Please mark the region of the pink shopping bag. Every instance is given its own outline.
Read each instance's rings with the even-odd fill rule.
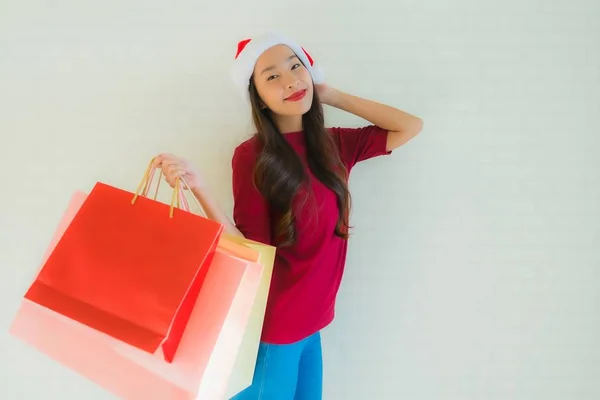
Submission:
[[[153,355],[28,300],[24,298],[10,329],[13,335],[121,398],[134,400],[197,399],[222,399],[235,362],[263,270],[260,264],[235,257],[223,251],[217,250],[179,345],[179,350],[172,363],[167,363],[158,352]],[[46,254],[48,256],[87,196],[83,193],[75,193]]]

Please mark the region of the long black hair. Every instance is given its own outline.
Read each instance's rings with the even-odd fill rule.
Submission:
[[[299,157],[278,129],[271,111],[264,106],[252,78],[249,89],[253,120],[257,130],[257,135],[262,147],[254,168],[254,184],[279,216],[274,224],[274,239],[279,246],[288,246],[296,242],[295,217],[292,208],[292,202],[299,190],[307,181],[305,169]],[[335,233],[339,237],[347,239],[349,235],[349,219],[351,198],[348,186],[348,172],[342,161],[337,147],[332,136],[325,127],[323,108],[315,89],[310,110],[302,116],[303,128],[306,140],[308,165],[315,177],[336,194],[339,213]]]

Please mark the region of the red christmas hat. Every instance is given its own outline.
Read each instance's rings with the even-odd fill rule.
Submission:
[[[302,47],[298,45],[293,41],[280,34],[270,32],[256,38],[243,40],[238,43],[234,63],[232,69],[232,78],[241,95],[244,99],[248,99],[248,90],[250,79],[253,73],[255,64],[257,60],[263,52],[276,45],[281,44],[286,45],[292,49],[308,70],[313,78],[313,82],[318,84],[323,82],[323,74],[319,67],[315,65],[314,61],[310,54]]]

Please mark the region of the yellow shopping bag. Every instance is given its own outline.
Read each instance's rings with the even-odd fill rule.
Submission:
[[[250,316],[235,363],[233,371],[228,384],[225,398],[229,399],[250,386],[252,383],[263,325],[276,251],[275,247],[236,236],[224,234],[221,235],[230,241],[250,248],[259,252],[260,256],[258,262],[263,265],[263,272]]]
[[[237,353],[233,370],[227,384],[225,399],[229,399],[248,387],[252,384],[261,336],[276,252],[276,247],[230,234],[222,233],[218,245],[221,250],[246,261],[257,262],[263,266],[263,270],[248,322],[245,328],[241,344]],[[189,205],[184,197],[179,194],[183,209],[190,210]],[[192,196],[199,210],[205,215],[204,211],[198,201]],[[182,179],[183,184],[187,187],[187,183]],[[257,251],[259,256],[257,261],[256,256]]]

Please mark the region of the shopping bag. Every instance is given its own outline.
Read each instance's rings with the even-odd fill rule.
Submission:
[[[276,247],[237,236],[222,233],[220,241],[229,244],[223,247],[231,254],[255,262],[254,258],[250,259],[247,250],[257,251],[260,255],[259,261],[263,268],[257,292],[253,302],[248,323],[243,333],[242,341],[236,355],[235,362],[226,387],[220,389],[227,400],[245,389],[252,384],[261,336],[273,269],[276,252]],[[189,205],[180,191],[181,207],[186,210],[190,210]],[[196,200],[196,205],[200,212],[205,215],[200,204]],[[233,247],[237,245],[242,247]]]
[[[247,279],[242,283],[232,306],[232,311],[227,317],[223,326],[219,340],[211,357],[211,361],[199,392],[199,399],[229,399],[252,384],[262,329],[267,296],[269,289],[275,251],[274,247],[237,239],[238,237],[223,234],[223,240],[246,245],[245,247],[258,251],[260,255],[259,262],[252,264],[247,273]],[[243,250],[236,254],[242,259],[248,252]],[[223,374],[224,371],[230,371],[230,374]]]
[[[231,373],[231,369],[245,330],[263,269],[261,264],[245,260],[228,254],[234,246],[230,246],[228,251],[217,250],[180,342],[177,356],[172,363],[165,362],[158,354],[152,355],[148,353],[30,301],[24,298],[10,329],[12,334],[123,399],[139,400],[152,400],[222,399],[224,389]],[[46,254],[47,258],[80,206],[85,202],[86,194],[79,192],[73,196]],[[241,248],[241,255],[250,253]]]
[[[229,399],[245,389],[252,384],[261,336],[273,269],[276,252],[276,247],[237,236],[232,236],[224,234],[222,236],[235,243],[244,245],[249,248],[256,250],[260,253],[259,263],[263,266],[263,270],[260,281],[247,324],[231,375],[229,379],[224,398]]]
[[[183,374],[179,371],[164,369],[164,363],[130,346],[123,344],[117,347],[117,351],[138,363],[159,373],[165,378],[182,387],[188,392],[197,395],[196,399],[217,400],[225,399],[227,386],[234,372],[234,367],[239,353],[263,272],[262,264],[248,262],[231,256],[228,261],[221,260],[221,268],[212,264],[209,273],[219,270],[230,269],[233,264],[230,258],[247,263],[246,271],[237,289],[224,319],[213,325],[219,331],[211,331],[191,320],[184,334],[177,357],[173,363],[184,366],[186,362],[196,365],[194,374]],[[223,305],[216,303],[223,290],[221,280],[213,279],[204,284],[196,305],[203,321],[214,318],[210,314],[218,312]],[[227,255],[219,250],[214,261],[218,261],[218,256],[223,257]]]
[[[138,194],[143,182],[147,185],[151,163],[136,194],[100,182],[95,185],[49,256],[38,276],[25,295],[27,299],[150,353],[161,350],[166,361],[172,361],[195,302],[208,270],[223,228],[219,223],[174,207],[173,201],[168,205]],[[179,190],[176,185],[173,199]]]

